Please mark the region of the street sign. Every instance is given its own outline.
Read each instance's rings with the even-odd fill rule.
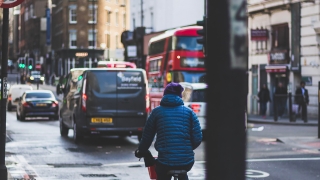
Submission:
[[[3,89],[2,94],[3,92],[3,98],[6,99],[7,97],[8,90],[7,89],[7,77],[3,77]]]
[[[11,8],[19,5],[25,0],[0,0],[1,3],[2,1],[2,5],[0,2],[1,5],[0,6],[2,8]]]

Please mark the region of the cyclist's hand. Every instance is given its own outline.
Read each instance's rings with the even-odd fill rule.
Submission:
[[[140,151],[139,150],[138,148],[135,152],[135,157],[140,158],[142,158],[143,157]]]

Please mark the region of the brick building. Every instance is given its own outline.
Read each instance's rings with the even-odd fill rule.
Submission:
[[[48,64],[52,64],[55,74],[58,76],[67,74],[70,69],[74,67],[90,67],[95,66],[97,61],[109,59],[110,60],[123,60],[123,48],[121,42],[121,33],[129,27],[129,19],[127,15],[127,11],[129,8],[129,1],[121,0],[81,0],[77,1],[73,0],[52,0],[52,52],[48,57]]]

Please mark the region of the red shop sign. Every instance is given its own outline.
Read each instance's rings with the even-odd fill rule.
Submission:
[[[19,5],[25,0],[0,0],[0,7],[3,8],[11,8]]]

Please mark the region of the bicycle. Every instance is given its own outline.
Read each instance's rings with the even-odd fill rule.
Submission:
[[[149,150],[148,152],[141,154],[140,155],[138,149],[135,153],[135,156],[140,159],[139,160],[139,162],[141,158],[144,158],[145,165],[148,169],[150,180],[157,180],[157,175],[155,170],[156,162],[155,164],[156,158],[155,156],[154,158]],[[187,173],[187,171],[185,170],[171,170],[167,172],[167,175],[171,175],[169,176],[174,177],[174,180],[178,180],[179,175],[186,175]]]

